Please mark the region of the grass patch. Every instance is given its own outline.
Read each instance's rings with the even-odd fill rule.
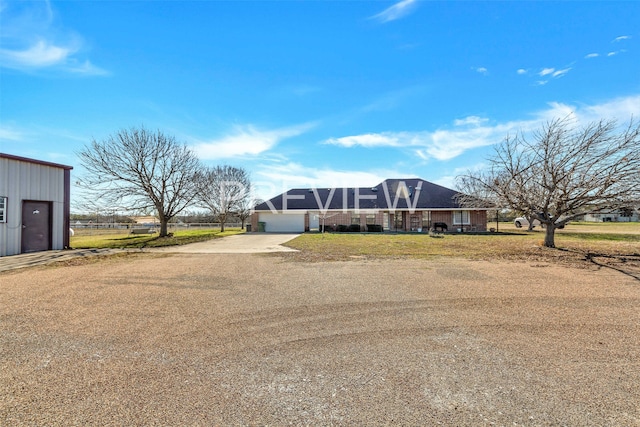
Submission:
[[[631,242],[635,242],[640,243],[640,234],[627,234],[611,233],[593,232],[589,233],[571,232],[565,232],[561,234],[563,238],[567,238],[579,240],[590,241],[608,241]]]
[[[599,232],[580,233],[576,230],[561,230],[556,235],[556,249],[543,247],[544,230],[529,232],[500,227],[506,232],[480,235],[448,234],[438,239],[432,238],[425,234],[342,234],[336,233],[314,234],[308,233],[284,244],[301,252],[286,255],[297,259],[307,261],[347,260],[355,257],[376,258],[385,258],[406,257],[423,259],[427,258],[454,257],[483,260],[560,261],[572,262],[587,259],[589,254],[595,253],[613,257],[626,255],[640,256],[640,234],[626,234]]]
[[[236,234],[243,233],[244,230],[237,228],[227,228],[224,233],[216,229],[194,230],[184,230],[174,232],[172,236],[160,238],[157,234],[141,235],[131,235],[126,232],[120,233],[99,234],[89,235],[78,235],[71,237],[70,243],[72,248],[78,249],[101,248],[110,248],[123,249],[163,247],[181,245],[214,239]]]

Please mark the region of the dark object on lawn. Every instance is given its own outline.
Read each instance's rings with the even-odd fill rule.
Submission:
[[[382,226],[383,225],[377,224],[368,224],[367,227],[367,231],[370,232],[381,232],[383,231]]]
[[[433,227],[434,231],[438,231],[445,232],[448,230],[448,227],[446,223],[442,222],[435,222],[433,225]]]
[[[351,232],[359,232],[361,231],[360,226],[359,224],[351,224],[349,227],[348,231]]]

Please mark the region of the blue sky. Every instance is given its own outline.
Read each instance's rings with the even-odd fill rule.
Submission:
[[[572,114],[580,121],[615,118],[623,122],[640,115],[640,2],[570,1],[503,2],[497,1],[221,1],[0,1],[0,151],[74,166],[74,175],[83,173],[75,153],[94,138],[101,140],[120,129],[141,126],[162,130],[194,148],[205,163],[238,165],[250,171],[259,196],[269,198],[293,187],[372,186],[387,178],[420,177],[452,188],[456,174],[483,166],[492,146],[510,133],[531,131],[547,120]]]

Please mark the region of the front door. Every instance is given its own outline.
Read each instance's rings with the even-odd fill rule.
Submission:
[[[22,212],[22,235],[21,239],[22,253],[51,250],[51,206],[50,202],[38,201],[23,201]]]

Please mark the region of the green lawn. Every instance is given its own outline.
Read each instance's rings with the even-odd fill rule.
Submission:
[[[130,235],[126,229],[121,232],[113,230],[105,230],[104,232],[93,230],[93,234],[84,234],[81,232],[72,237],[70,243],[72,248],[80,249],[89,248],[142,248],[159,247],[180,245],[208,240],[236,234],[243,233],[244,230],[237,228],[228,228],[222,233],[219,229],[189,230],[177,231],[173,233],[173,236],[162,238],[158,237],[158,233],[146,235]]]
[[[544,230],[537,227],[533,232],[515,228],[512,223],[500,223],[498,233],[478,234],[446,234],[439,238],[431,237],[427,234],[331,233],[305,233],[285,245],[300,251],[286,256],[305,261],[344,260],[359,258],[390,258],[403,257],[422,258],[457,257],[488,260],[567,261],[584,260],[588,254],[599,254],[607,256],[627,256],[640,257],[640,223],[571,223],[565,229],[556,231],[556,249],[543,248]],[[156,235],[130,235],[127,231],[103,230],[81,231],[71,238],[71,247],[76,248],[146,248],[179,245],[203,241],[245,232],[238,228],[231,228],[222,233],[217,229],[176,231],[172,237],[160,238]]]
[[[367,234],[333,233],[317,234],[307,233],[287,243],[287,246],[301,251],[296,257],[308,260],[341,260],[356,257],[404,257],[423,258],[446,257],[452,256],[473,259],[497,260],[506,259],[516,260],[523,259],[584,259],[589,252],[614,256],[621,255],[633,255],[640,256],[640,223],[631,223],[616,227],[583,225],[583,223],[571,224],[556,234],[556,249],[550,249],[543,246],[544,230],[538,229],[531,232],[520,230],[509,224],[500,224],[499,233],[473,235],[469,234],[447,234],[438,238],[431,237],[427,234]]]

